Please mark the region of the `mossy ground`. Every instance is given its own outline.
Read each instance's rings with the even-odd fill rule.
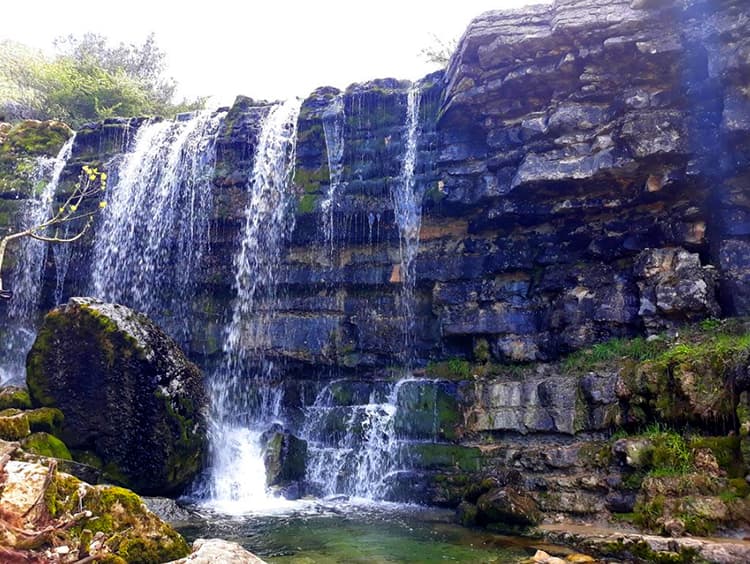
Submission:
[[[739,437],[733,435],[720,437],[693,435],[653,424],[642,433],[629,436],[630,439],[647,439],[641,459],[642,466],[625,473],[623,487],[637,491],[637,503],[628,520],[644,530],[660,534],[673,534],[710,535],[722,529],[729,529],[747,522],[750,515],[750,487],[744,479],[747,469],[742,460],[739,447]]]
[[[190,552],[185,540],[168,525],[160,520],[148,510],[137,495],[129,490],[114,486],[88,486],[71,476],[58,473],[48,489],[45,500],[50,515],[58,518],[85,510],[90,511],[93,515],[68,530],[73,545],[87,531],[94,533],[101,532],[107,537],[104,544],[113,555],[129,563],[159,563],[184,557]]]

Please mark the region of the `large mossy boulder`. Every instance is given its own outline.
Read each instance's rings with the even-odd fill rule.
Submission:
[[[27,359],[27,384],[34,405],[59,408],[65,415],[58,435],[79,459],[100,461],[105,478],[145,494],[174,494],[184,488],[199,471],[205,444],[205,396],[200,370],[185,358],[178,345],[145,316],[123,306],[103,303],[89,298],[72,298],[68,304],[55,309],[47,315]]]

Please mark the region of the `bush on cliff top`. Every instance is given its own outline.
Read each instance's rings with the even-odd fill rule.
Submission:
[[[204,103],[204,99],[173,103],[176,82],[165,75],[165,53],[159,49],[152,34],[140,45],[126,45],[110,46],[104,36],[88,33],[80,37],[69,36],[55,41],[57,52],[52,59],[27,46],[7,40],[0,42],[0,121],[13,121],[21,119],[59,119],[75,125],[114,116],[169,114],[200,108]]]

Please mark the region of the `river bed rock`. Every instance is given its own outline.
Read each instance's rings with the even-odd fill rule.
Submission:
[[[193,544],[191,554],[184,558],[172,561],[166,564],[265,564],[265,562],[236,543],[219,539],[197,539]]]

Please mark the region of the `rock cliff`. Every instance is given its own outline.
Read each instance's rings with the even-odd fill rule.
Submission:
[[[287,418],[298,425],[319,391],[334,378],[346,382],[336,399],[342,418],[404,363],[404,326],[414,324],[412,366],[434,380],[404,387],[401,402],[410,415],[402,434],[434,440],[409,455],[421,480],[393,484],[394,495],[454,505],[515,483],[495,483],[473,498],[466,492],[466,477],[518,468],[528,474],[525,485],[545,514],[592,515],[607,508],[632,509],[636,498],[632,488],[622,497],[605,476],[587,483],[578,470],[596,465],[598,441],[615,426],[689,420],[706,432],[738,431],[737,396],[722,407],[701,404],[690,376],[684,377],[685,417],[666,411],[658,399],[667,386],[660,374],[644,370],[631,380],[620,365],[577,372],[568,364],[553,364],[560,356],[613,339],[679,332],[681,326],[712,317],[750,315],[750,10],[742,0],[558,0],[551,5],[483,14],[469,26],[446,70],[421,80],[415,177],[422,212],[412,304],[405,303],[406,274],[401,271],[404,239],[394,213],[406,147],[410,83],[387,79],[352,85],[345,91],[321,87],[304,100],[297,125],[294,229],[286,245],[268,320],[268,344],[256,353],[275,362],[283,380]],[[210,221],[210,248],[201,256],[194,296],[180,296],[192,309],[191,335],[185,344],[193,358],[210,367],[219,356],[234,293],[232,282],[254,153],[269,104],[240,96],[227,113],[217,137]],[[83,162],[118,162],[143,119],[111,119],[79,130],[64,178],[72,179]],[[64,295],[84,295],[90,287],[93,235],[76,246],[62,286]],[[41,309],[52,307],[58,271],[51,257],[47,260]],[[158,322],[169,318],[170,311],[149,312]],[[340,122],[340,154],[331,139]],[[726,374],[704,380],[722,387]],[[715,415],[736,421],[722,428]]]

